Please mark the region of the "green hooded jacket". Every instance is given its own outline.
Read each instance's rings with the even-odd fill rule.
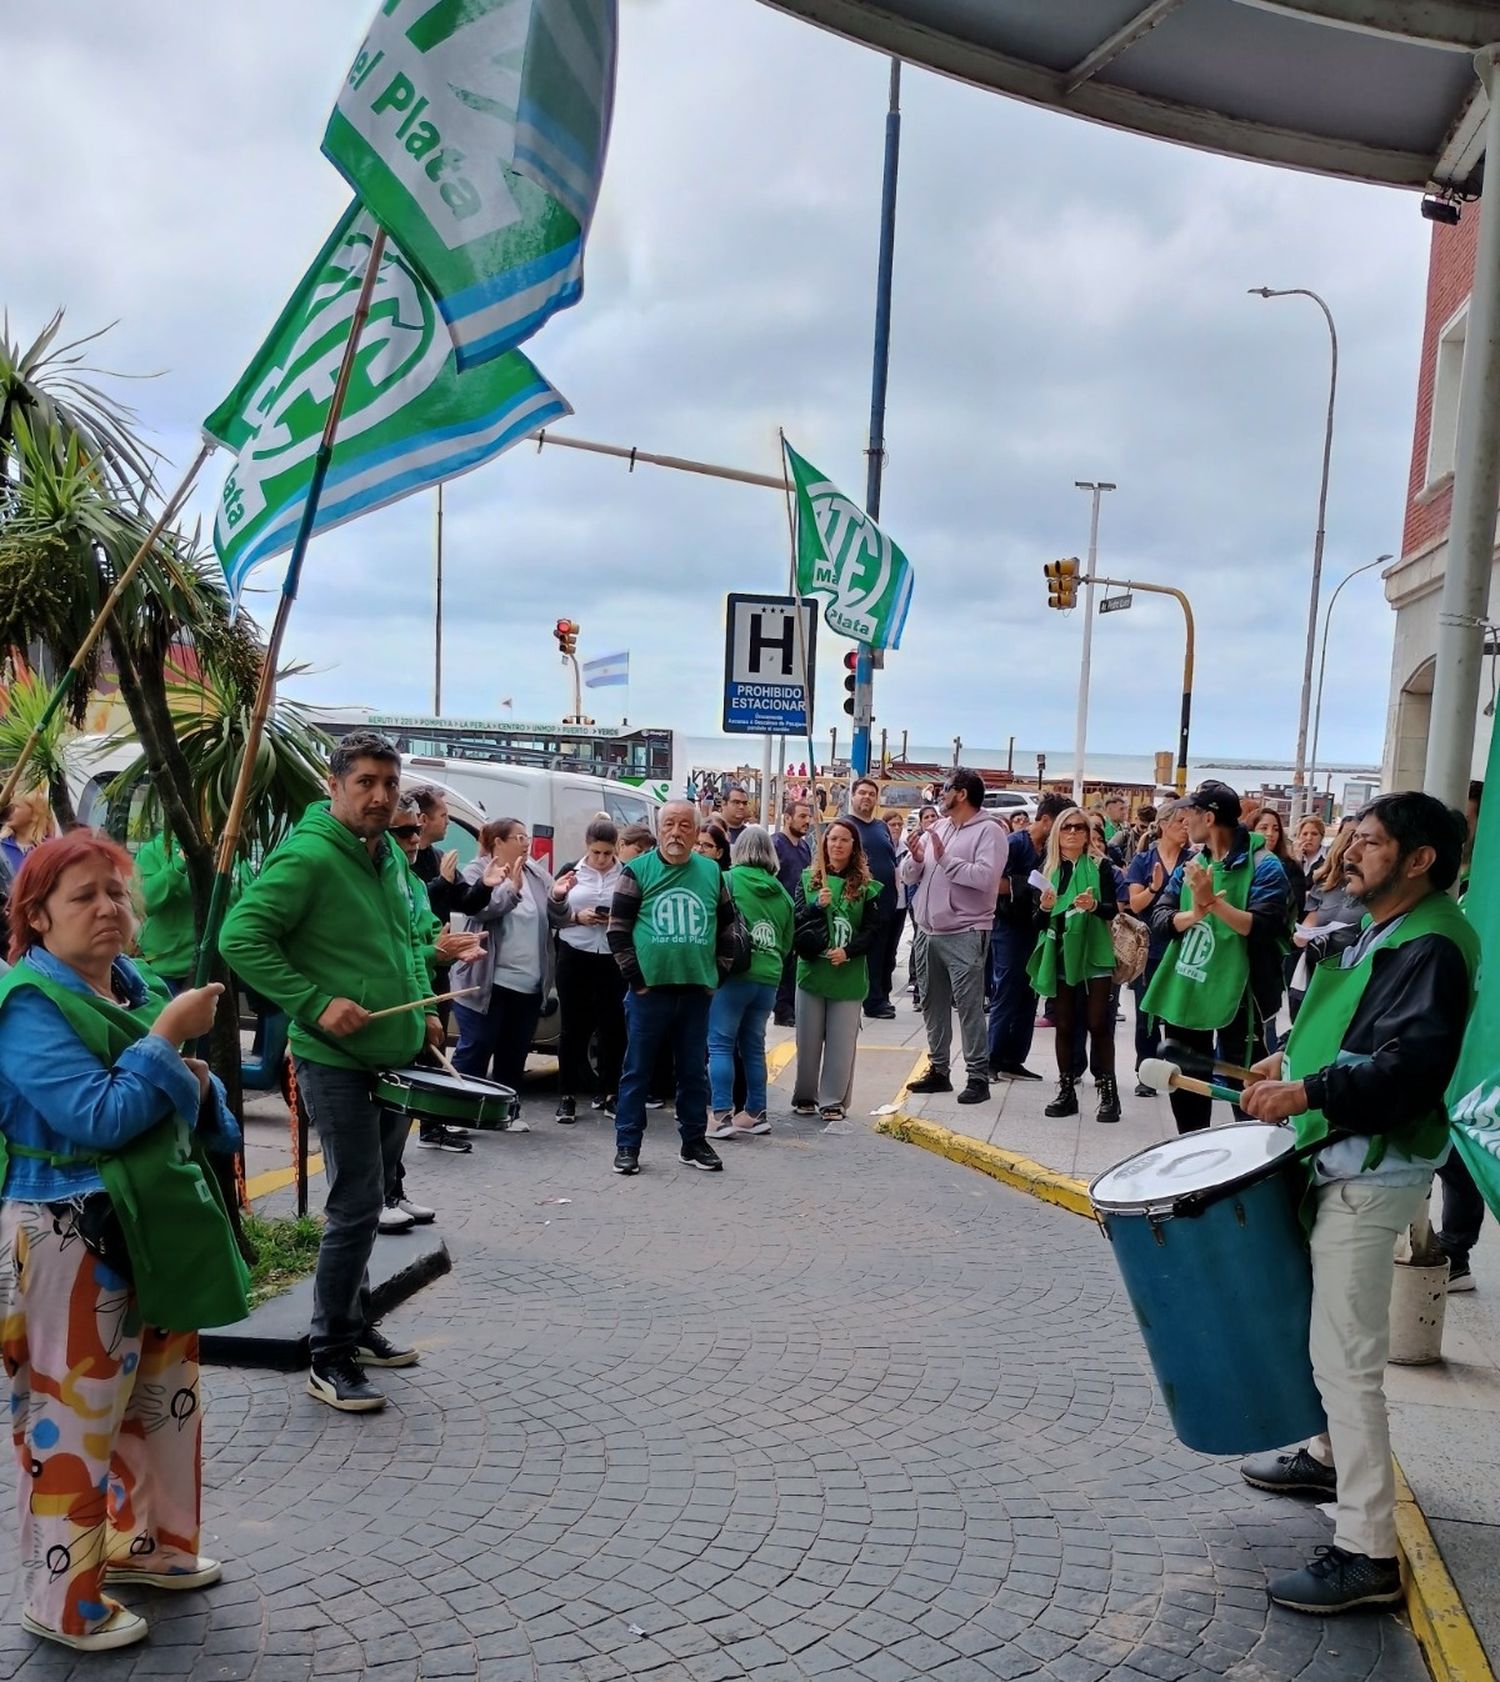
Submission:
[[[775,875],[760,866],[736,865],[729,872],[730,891],[744,919],[751,940],[751,960],[746,976],[754,983],[779,984],[785,959],[792,949],[793,933],[793,902]]]
[[[138,940],[140,951],[158,974],[174,978],[190,976],[195,966],[196,944],[192,895],[183,854],[168,836],[159,835],[146,842],[136,857],[135,866],[143,915]]]
[[[425,967],[412,936],[412,905],[406,889],[407,861],[386,837],[374,854],[321,802],[309,808],[284,842],[272,853],[225,921],[219,949],[234,972],[291,1017],[290,1042],[293,1053],[318,1064],[357,1069],[397,1068],[410,1064],[426,1040],[424,1014],[419,1010],[387,1017],[341,1039],[308,1031],[335,997],[349,998],[371,1012],[420,999],[429,994]]]

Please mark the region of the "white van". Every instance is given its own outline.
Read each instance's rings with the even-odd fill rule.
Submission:
[[[620,827],[643,825],[654,833],[661,803],[646,790],[612,780],[582,774],[468,759],[407,756],[403,763],[403,781],[414,784],[426,778],[457,791],[480,810],[489,823],[515,817],[525,823],[532,838],[531,855],[551,873],[583,856],[587,825],[602,811]]]

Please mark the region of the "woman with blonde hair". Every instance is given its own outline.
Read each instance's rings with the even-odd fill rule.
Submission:
[[[795,894],[793,948],[798,955],[796,1013],[797,1067],[793,1099],[793,1112],[802,1115],[820,1114],[827,1121],[844,1119],[850,1102],[862,1008],[869,986],[866,956],[878,932],[881,919],[877,907],[882,885],[871,877],[858,828],[848,819],[840,817],[825,828],[811,866],[803,873]]]
[[[0,829],[0,850],[12,876],[18,873],[27,855],[38,845],[57,832],[45,790],[39,788],[17,798],[6,812],[4,825]]]
[[[1078,1114],[1076,1081],[1082,1071],[1075,1062],[1078,1024],[1086,1021],[1092,1070],[1099,1096],[1098,1123],[1118,1123],[1121,1113],[1115,1075],[1112,999],[1115,956],[1109,925],[1117,912],[1118,888],[1114,867],[1104,853],[1102,838],[1091,840],[1092,820],[1076,807],[1062,812],[1052,828],[1042,869],[1048,885],[1040,891],[1038,940],[1027,970],[1037,993],[1052,996],[1059,1089],[1044,1113],[1053,1118]]]
[[[1345,856],[1355,833],[1354,823],[1341,823],[1321,867],[1313,873],[1306,893],[1304,919],[1292,934],[1292,944],[1301,954],[1288,988],[1288,1008],[1293,1023],[1297,1018],[1313,967],[1324,958],[1356,941],[1365,912],[1363,904],[1350,893],[1346,885]],[[1331,931],[1326,934],[1318,934],[1319,927]]]

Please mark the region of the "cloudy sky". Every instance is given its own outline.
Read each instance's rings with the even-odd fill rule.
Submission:
[[[1311,302],[1246,297],[1248,286],[1311,286],[1330,300],[1341,335],[1341,385],[1326,546],[1330,581],[1400,544],[1428,236],[1414,197],[1229,162],[1071,122],[907,68],[883,523],[914,560],[918,586],[903,646],[877,684],[877,723],[917,741],[1060,748],[1071,742],[1081,618],[1047,611],[1041,564],[1087,545],[1088,501],[1075,479],[1116,480],[1101,520],[1101,567],[1187,587],[1200,624],[1194,755],[1290,757],[1295,731],[1327,373],[1326,329]],[[575,435],[775,472],[777,427],[850,492],[863,489],[886,61],[748,0],[624,0],[617,118],[583,299],[526,347],[575,408]],[[318,146],[331,101],[373,10],[372,0],[260,0],[253,5],[25,0],[7,16],[8,165],[0,297],[22,337],[61,304],[79,330],[117,320],[101,362],[159,376],[130,390],[174,477],[195,450],[197,425],[233,383],[347,200]],[[788,564],[784,505],[771,492],[526,445],[448,488],[446,711],[557,718],[570,702],[549,627],[560,614],[581,620],[583,653],[632,651],[631,719],[708,735],[719,728],[724,593],[783,588]],[[432,500],[429,494],[317,541],[286,652],[316,667],[301,696],[426,712],[432,693]],[[1132,612],[1100,621],[1090,746],[1130,754],[1173,745],[1182,658],[1178,608],[1138,597]],[[1331,645],[1322,759],[1379,761],[1393,620],[1374,572],[1344,592]],[[826,660],[820,726],[842,723],[840,673]],[[195,508],[208,516],[228,462],[216,457]]]

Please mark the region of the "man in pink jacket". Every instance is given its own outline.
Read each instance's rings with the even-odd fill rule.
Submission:
[[[999,879],[1005,858],[1005,837],[999,824],[983,809],[983,780],[973,770],[955,768],[944,783],[939,801],[944,815],[928,832],[913,834],[899,871],[900,881],[916,886],[911,912],[926,941],[926,976],[922,1004],[929,1051],[929,1068],[908,1087],[913,1093],[952,1091],[950,1072],[953,1009],[957,1010],[968,1081],[956,1100],[966,1105],[987,1101],[990,1096],[984,982]]]

